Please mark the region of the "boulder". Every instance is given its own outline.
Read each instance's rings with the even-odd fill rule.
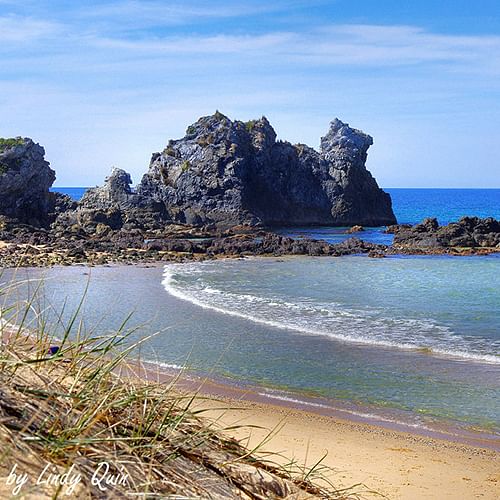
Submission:
[[[110,230],[120,230],[124,228],[130,230],[140,229],[145,230],[163,228],[167,220],[163,207],[149,198],[136,194],[131,187],[132,182],[130,174],[119,168],[113,168],[110,175],[106,178],[103,186],[88,189],[78,203],[69,209],[60,213],[52,227],[62,230],[73,225],[81,228],[87,234],[95,234],[102,237]]]
[[[100,210],[104,211],[112,209],[127,209],[132,208],[138,205],[140,201],[137,195],[132,192],[131,186],[132,182],[130,174],[119,168],[113,167],[110,175],[106,178],[103,186],[89,189],[83,195],[79,203],[79,207],[85,209]]]
[[[346,234],[351,234],[359,232],[362,232],[366,229],[362,228],[364,227],[359,225],[355,225],[351,227],[346,231]]]

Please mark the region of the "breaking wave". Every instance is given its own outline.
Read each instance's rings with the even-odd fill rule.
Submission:
[[[386,309],[369,307],[361,309],[330,302],[321,302],[310,299],[290,300],[286,297],[276,296],[261,296],[251,293],[223,290],[208,283],[203,277],[215,271],[205,267],[203,263],[173,264],[165,267],[162,284],[167,292],[176,297],[200,307],[274,328],[283,329],[305,335],[319,335],[333,340],[368,345],[417,351],[423,353],[496,364],[500,364],[500,356],[493,354],[499,342],[478,337],[466,338],[456,333],[448,326],[429,319],[399,317],[388,314]]]

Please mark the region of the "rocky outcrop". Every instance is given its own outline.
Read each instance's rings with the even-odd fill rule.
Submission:
[[[55,179],[55,173],[44,158],[45,150],[38,144],[34,143],[30,138],[18,138],[12,139],[0,139],[0,215],[36,226],[47,225],[50,213],[54,209],[55,197],[48,191]]]
[[[120,168],[113,168],[110,176],[106,178],[103,186],[88,189],[75,207],[60,214],[53,225],[53,229],[64,233],[65,228],[72,227],[76,230],[80,230],[87,234],[93,234],[104,235],[116,230],[152,230],[164,228],[166,222],[165,211],[161,205],[146,197],[136,194],[131,187],[132,181],[130,175]]]
[[[140,198],[132,191],[131,186],[132,182],[130,174],[121,169],[114,167],[109,177],[106,178],[103,186],[89,189],[85,192],[79,203],[79,207],[85,209],[101,210],[118,209],[125,210],[136,207],[140,204]]]
[[[219,227],[241,225],[257,226],[290,225],[362,225],[375,226],[395,223],[390,196],[381,190],[365,166],[368,148],[373,142],[371,137],[351,127],[337,119],[333,121],[327,134],[322,138],[320,153],[303,144],[296,145],[276,140],[276,134],[266,118],[249,122],[233,121],[218,112],[211,116],[203,117],[187,129],[185,138],[170,141],[164,151],[153,155],[149,169],[137,189],[137,194],[163,206],[168,218],[176,222],[197,225],[215,224]]]
[[[209,256],[242,256],[246,255],[257,256],[271,255],[276,256],[291,255],[330,256],[338,256],[352,254],[362,254],[372,252],[386,252],[386,246],[365,242],[356,238],[350,238],[342,243],[332,244],[325,241],[306,238],[296,239],[272,233],[264,232],[258,237],[249,234],[207,239],[201,241],[185,239],[174,239],[170,238],[154,240],[144,243],[144,248],[148,250],[202,254]]]
[[[425,219],[422,223],[412,226],[404,225],[391,227],[390,231],[394,233],[393,247],[398,248],[425,249],[456,248],[500,248],[500,221],[493,218],[464,217],[457,222],[440,227],[436,218]]]

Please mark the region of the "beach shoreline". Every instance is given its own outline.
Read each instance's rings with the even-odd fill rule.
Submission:
[[[455,437],[443,434],[405,430],[363,421],[347,414],[343,416],[315,407],[308,407],[288,401],[272,401],[251,388],[242,388],[212,379],[189,375],[174,369],[167,369],[148,363],[132,364],[127,367],[139,377],[157,382],[174,383],[176,390],[190,394],[197,393],[192,408],[228,435],[237,439],[250,450],[258,448],[257,453],[283,463],[293,458],[299,466],[311,467],[318,462],[332,470],[328,476],[339,489],[357,484],[365,497],[384,495],[388,498],[408,499],[421,498],[498,498],[500,491],[500,455],[498,447],[491,442]]]
[[[164,383],[175,380],[175,384],[180,390],[199,393],[204,396],[225,401],[298,411],[357,425],[363,425],[380,429],[390,432],[397,432],[425,439],[429,438],[456,444],[460,446],[467,446],[489,450],[500,453],[500,440],[498,434],[488,434],[485,430],[473,429],[469,430],[453,426],[451,422],[442,421],[431,427],[427,425],[418,425],[389,418],[382,414],[373,414],[373,408],[349,402],[275,390],[265,386],[251,384],[243,380],[238,382],[216,375],[204,375],[181,368],[148,361],[142,361],[136,373],[139,377]],[[291,397],[281,397],[286,394]]]
[[[303,408],[285,401],[271,402],[252,388],[234,386],[215,379],[197,376],[178,369],[163,367],[156,364],[128,358],[121,366],[117,373],[124,382],[138,379],[171,387],[188,401],[189,410],[199,417],[209,426],[238,441],[258,459],[271,461],[285,467],[291,463],[296,471],[319,466],[321,474],[319,481],[330,481],[337,489],[350,488],[355,485],[354,491],[362,498],[389,498],[393,499],[438,498],[442,499],[475,498],[497,499],[500,493],[500,453],[479,443],[473,444],[400,430],[320,412],[317,408]]]
[[[206,410],[203,415],[210,418],[223,428],[233,427],[237,430],[222,431],[241,441],[248,449],[254,449],[264,443],[256,455],[271,453],[271,459],[278,462],[292,459],[305,468],[312,467],[319,462],[333,471],[326,476],[339,488],[347,488],[358,483],[363,497],[378,497],[377,493],[393,499],[438,498],[442,499],[471,498],[477,497],[496,499],[500,493],[500,454],[494,451],[398,431],[392,431],[375,425],[363,424],[293,408],[249,401],[226,399],[220,400],[203,399],[195,404],[194,408]],[[225,410],[224,403],[230,408]]]

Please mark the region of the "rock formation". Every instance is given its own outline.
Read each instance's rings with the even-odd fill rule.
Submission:
[[[420,223],[413,226],[404,225],[391,227],[387,231],[394,233],[393,245],[397,248],[426,249],[453,248],[500,248],[500,221],[493,218],[463,217],[457,222],[451,223],[445,226],[439,226],[437,219],[429,218]]]
[[[0,139],[0,215],[36,226],[46,225],[48,221],[48,214],[54,208],[55,198],[49,191],[55,179],[55,173],[44,158],[45,150],[38,144],[34,143],[30,138],[19,138],[12,139]]]
[[[131,187],[132,181],[130,175],[120,168],[113,168],[110,176],[106,178],[103,186],[92,188],[86,191],[82,198],[74,208],[60,214],[53,226],[56,230],[63,231],[68,227],[76,226],[88,234],[100,233],[105,234],[112,230],[150,230],[164,228],[168,222],[163,206],[146,197],[136,194]]]
[[[320,153],[303,144],[296,145],[276,140],[276,134],[266,118],[247,122],[233,121],[218,112],[211,116],[203,117],[187,129],[185,138],[170,141],[163,152],[153,154],[149,169],[136,191],[144,199],[153,200],[163,207],[171,220],[192,225],[215,224],[219,226],[255,225],[358,225],[377,226],[395,223],[390,196],[381,190],[365,166],[368,148],[373,142],[371,137],[350,127],[337,119],[333,121],[327,134],[321,140]]]
[[[375,226],[395,223],[390,196],[382,191],[365,166],[368,149],[373,142],[371,137],[336,119],[332,122],[328,133],[322,138],[320,152],[302,144],[294,145],[276,139],[276,133],[265,117],[247,122],[233,121],[217,111],[214,115],[201,118],[187,129],[185,138],[170,141],[163,152],[153,154],[149,169],[136,190],[132,190],[130,174],[115,168],[102,186],[90,189],[76,206],[67,197],[48,192],[56,176],[44,159],[44,149],[29,139],[4,140],[0,145],[0,214],[34,225],[52,226],[55,231],[62,234],[69,228],[76,234],[106,234],[110,231],[160,231],[172,224],[182,224],[216,230],[245,226],[327,225],[346,226],[362,225]]]
[[[138,202],[137,197],[132,191],[131,187],[132,181],[130,175],[121,169],[114,167],[110,176],[106,178],[103,186],[89,189],[84,194],[79,203],[80,208],[87,208],[103,210],[107,210],[115,208],[127,209],[136,206]]]

